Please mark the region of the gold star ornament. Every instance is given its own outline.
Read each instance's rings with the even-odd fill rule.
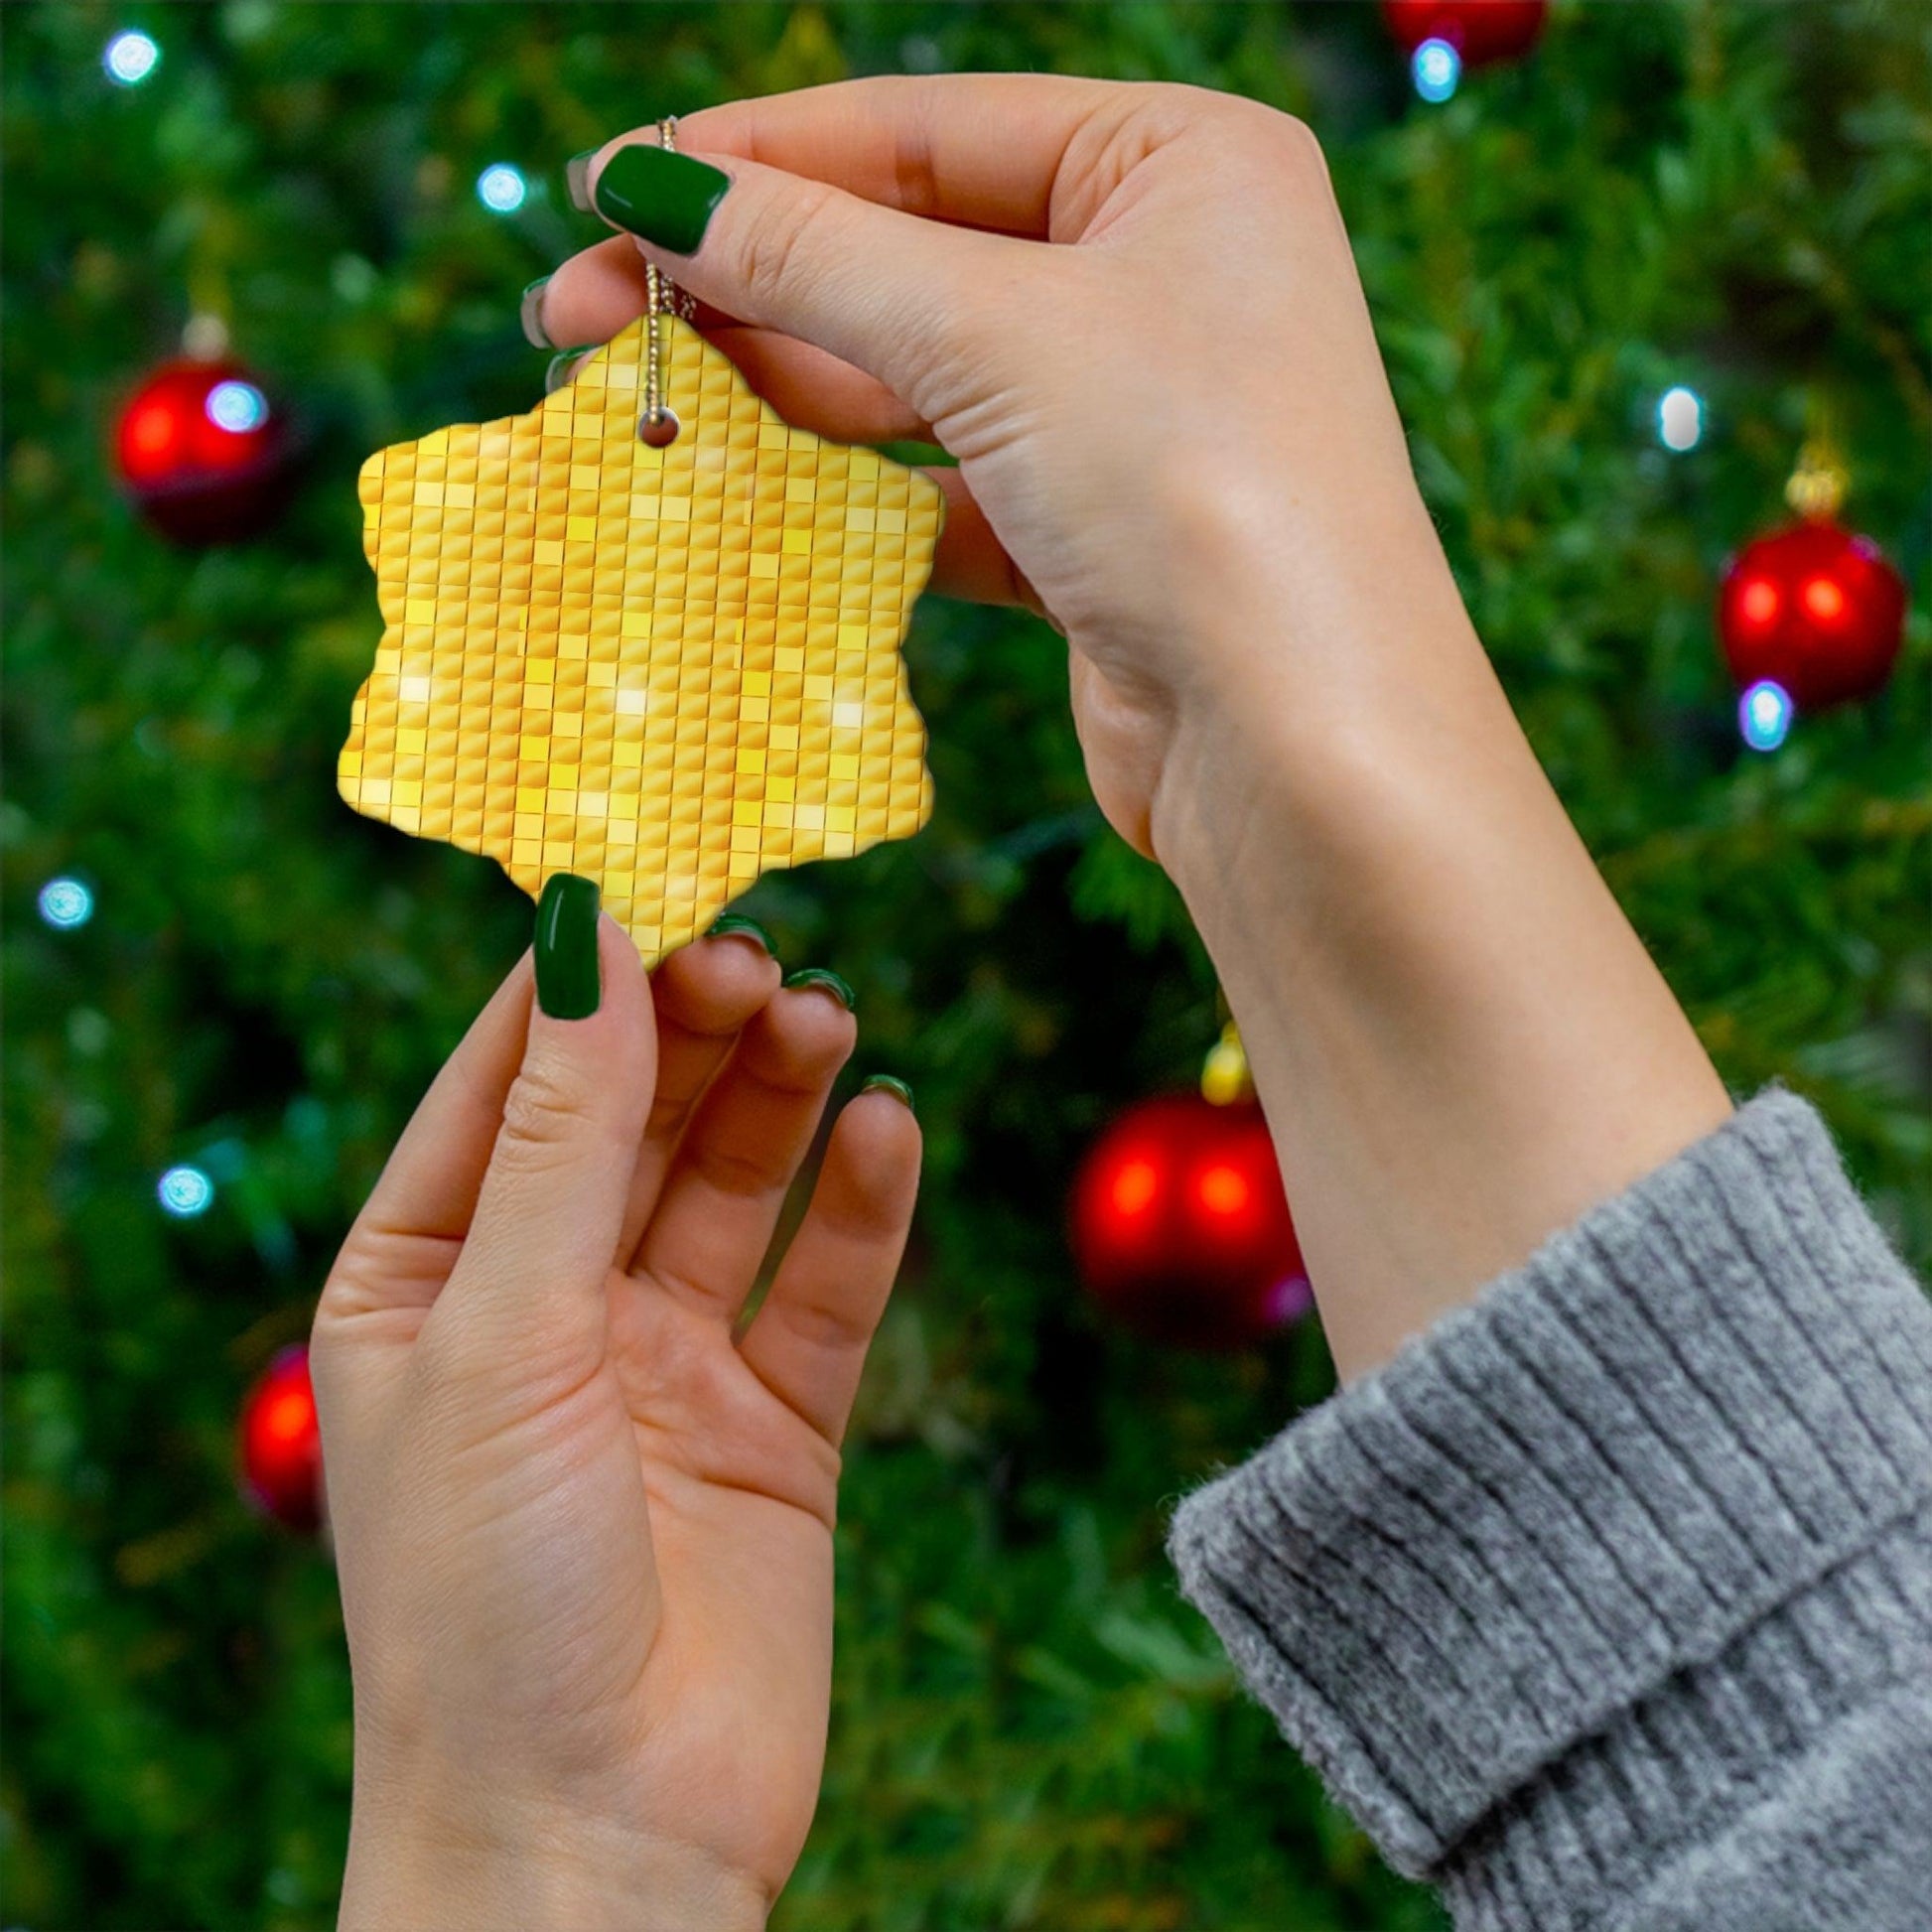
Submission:
[[[664,315],[664,398],[680,421],[675,441],[654,449],[637,436],[650,338],[642,320],[577,366],[574,378],[525,416],[441,431],[376,453],[360,472],[366,545],[386,625],[339,762],[341,794],[359,812],[493,858],[533,897],[552,873],[587,875],[649,961],[692,939],[763,872],[910,836],[930,815],[932,787],[899,645],[937,544],[943,497],[933,482],[867,449],[837,445],[785,424],[690,325]]]

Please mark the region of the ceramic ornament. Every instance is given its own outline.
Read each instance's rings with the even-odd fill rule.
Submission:
[[[929,817],[933,790],[899,646],[938,540],[943,494],[929,479],[864,448],[837,445],[785,424],[689,323],[659,316],[664,400],[680,424],[675,440],[657,449],[638,438],[651,324],[643,319],[577,365],[572,380],[524,416],[441,431],[376,453],[360,472],[366,542],[386,625],[339,762],[341,794],[360,813],[493,858],[534,897],[552,873],[588,876],[649,961],[694,938],[763,873],[912,835]]]

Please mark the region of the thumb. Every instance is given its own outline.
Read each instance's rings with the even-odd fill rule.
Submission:
[[[501,1120],[463,1250],[437,1306],[461,1328],[486,1333],[489,1354],[530,1367],[581,1365],[585,1348],[603,1345],[607,1279],[616,1257],[628,1191],[654,1089],[656,1042],[647,978],[635,947],[618,923],[600,914],[598,888],[588,879],[560,874],[548,880],[539,902],[534,946],[536,990],[520,1066],[503,1100]]]
[[[1028,243],[944,223],[877,205],[838,188],[733,155],[712,160],[666,150],[647,137],[606,150],[590,164],[590,201],[603,217],[636,237],[645,255],[690,295],[734,318],[811,343],[883,381],[929,422],[946,411],[950,385],[989,288],[1008,288],[1026,266]]]

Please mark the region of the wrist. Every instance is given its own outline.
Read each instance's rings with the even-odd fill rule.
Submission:
[[[1351,893],[1366,883],[1362,870],[1400,867],[1417,833],[1429,843],[1447,805],[1502,778],[1541,787],[1541,774],[1460,605],[1446,611],[1409,613],[1400,638],[1391,619],[1356,650],[1340,643],[1312,664],[1298,650],[1224,660],[1211,682],[1206,678],[1180,698],[1149,809],[1150,843],[1211,942],[1221,908],[1234,897],[1243,929],[1253,924],[1255,872],[1265,868],[1280,911],[1314,912],[1335,887]],[[1242,623],[1240,614],[1225,608],[1217,623]]]
[[[1248,652],[1240,682],[1179,706],[1150,809],[1151,844],[1180,891],[1226,990],[1288,1176],[1303,1248],[1343,1379],[1373,1365],[1576,1217],[1667,1160],[1723,1119],[1728,1103],[1691,1028],[1601,880],[1525,740],[1464,614],[1430,597],[1419,575],[1362,627],[1331,632],[1322,651]]]
[[[754,1882],[699,1847],[670,1843],[629,1827],[545,1802],[522,1803],[498,1793],[433,1804],[413,1795],[379,1799],[358,1789],[353,1810],[338,1932],[761,1932],[770,1902]]]
[[[1151,809],[1150,830],[1157,853],[1184,891],[1226,879],[1229,843],[1240,825],[1265,815],[1272,829],[1318,836],[1336,805],[1359,800],[1364,777],[1394,772],[1406,759],[1440,759],[1452,752],[1493,758],[1499,735],[1528,754],[1461,600],[1426,508],[1412,485],[1349,490],[1339,476],[1316,500],[1285,483],[1197,489],[1174,508],[1189,587],[1172,700],[1172,733]]]

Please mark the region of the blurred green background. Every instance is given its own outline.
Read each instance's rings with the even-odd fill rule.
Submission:
[[[27,1927],[322,1927],[332,1922],[350,1764],[348,1686],[330,1563],[236,1499],[231,1439],[239,1396],[275,1349],[302,1336],[333,1250],[430,1073],[529,935],[530,906],[490,864],[356,819],[335,797],[333,759],[379,629],[353,483],[377,445],[530,406],[545,367],[515,326],[519,288],[602,230],[567,207],[563,158],[665,111],[856,73],[992,67],[1185,80],[1246,92],[1307,117],[1325,141],[1427,492],[1481,628],[1555,782],[1733,1085],[1783,1078],[1822,1104],[1878,1211],[1917,1264],[1932,1255],[1927,617],[1932,16],[1918,3],[1560,5],[1538,52],[1425,105],[1370,5],[14,5],[4,10],[6,1326],[4,1920]],[[907,648],[938,784],[937,817],[916,841],[762,882],[750,901],[792,965],[831,964],[858,987],[861,1059],[915,1083],[931,1149],[913,1254],[868,1378],[843,1504],[837,1700],[824,1804],[779,1924],[874,1931],[1436,1927],[1436,1906],[1389,1875],[1241,1696],[1206,1628],[1178,1599],[1159,1547],[1168,1502],[1326,1393],[1331,1375],[1312,1326],[1235,1358],[1177,1357],[1121,1334],[1080,1296],[1061,1238],[1064,1185],[1085,1141],[1132,1097],[1190,1080],[1218,1025],[1214,979],[1166,881],[1110,837],[1089,803],[1065,708],[1063,648],[1031,620],[928,601]],[[1846,519],[1881,542],[1918,594],[1904,658],[1886,694],[1799,727],[1772,757],[1743,752],[1712,629],[1713,584],[1727,550],[1784,517],[1779,489],[1819,409],[1834,416],[1854,478]],[[207,312],[304,432],[302,484],[279,525],[245,545],[183,552],[150,532],[116,491],[106,438],[119,403]],[[1682,456],[1658,445],[1657,398],[1679,382],[1706,398],[1706,438]],[[215,1176],[213,1207],[182,1222],[158,1210],[156,1176],[180,1161]],[[94,891],[92,921],[62,932],[36,918],[36,893],[61,874]],[[162,49],[143,85],[110,85],[101,49],[132,26]],[[528,174],[524,206],[492,214],[475,184],[499,161]]]

